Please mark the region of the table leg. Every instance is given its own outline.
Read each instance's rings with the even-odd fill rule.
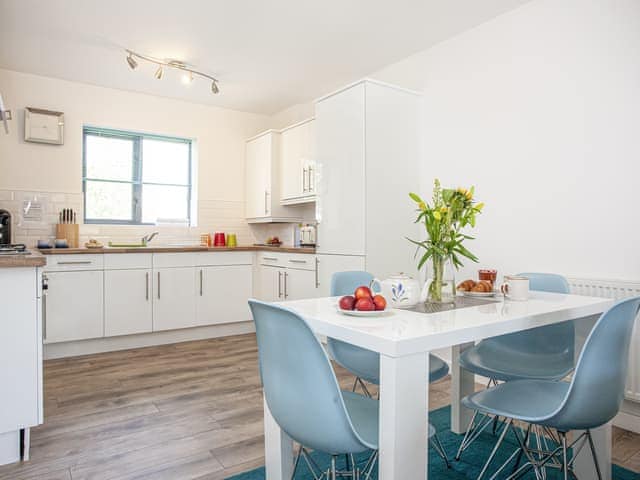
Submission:
[[[428,471],[428,437],[428,382],[429,360],[428,354],[423,353],[402,357],[394,357],[380,356],[380,379],[379,480],[425,479]]]
[[[473,374],[461,368],[459,362],[460,354],[467,349],[473,347],[474,343],[472,342],[452,347],[451,382],[451,431],[457,434],[461,434],[465,433],[471,418],[473,412],[465,408],[461,405],[462,398],[474,392],[475,386],[475,379]]]
[[[265,398],[264,403],[264,425],[265,447],[265,458],[266,480],[290,480],[293,469],[293,443],[291,439],[280,427],[272,416]]]
[[[602,475],[603,480],[611,480],[612,470],[612,427],[610,422],[598,428],[591,430],[591,433]],[[574,467],[577,477],[581,480],[596,480],[598,479],[595,467],[588,444],[582,450],[575,461]],[[576,437],[582,432],[573,432]]]

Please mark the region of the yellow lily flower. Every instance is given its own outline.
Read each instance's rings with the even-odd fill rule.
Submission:
[[[433,215],[436,220],[440,221],[442,217],[441,216],[440,212],[436,210],[436,211],[433,212]]]

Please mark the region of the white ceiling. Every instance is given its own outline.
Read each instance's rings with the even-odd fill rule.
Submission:
[[[308,101],[514,8],[529,0],[254,0],[0,0],[0,67],[14,70],[259,113],[272,114],[294,104]],[[125,47],[156,57],[180,59],[219,78],[221,92],[217,97],[210,94],[210,82],[199,80],[187,87],[180,83],[178,73],[167,72],[160,82],[153,77],[154,67],[141,65],[136,71],[130,71],[125,61]]]

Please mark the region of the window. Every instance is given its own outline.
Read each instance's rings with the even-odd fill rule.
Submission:
[[[191,169],[192,140],[86,127],[83,130],[83,182],[85,223],[136,224],[155,224],[160,222],[189,225],[191,218]]]

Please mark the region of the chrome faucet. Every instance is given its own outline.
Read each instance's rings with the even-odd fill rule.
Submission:
[[[153,232],[153,233],[143,236],[141,240],[141,243],[144,245],[148,244],[154,238],[158,235],[159,235],[159,232]]]

